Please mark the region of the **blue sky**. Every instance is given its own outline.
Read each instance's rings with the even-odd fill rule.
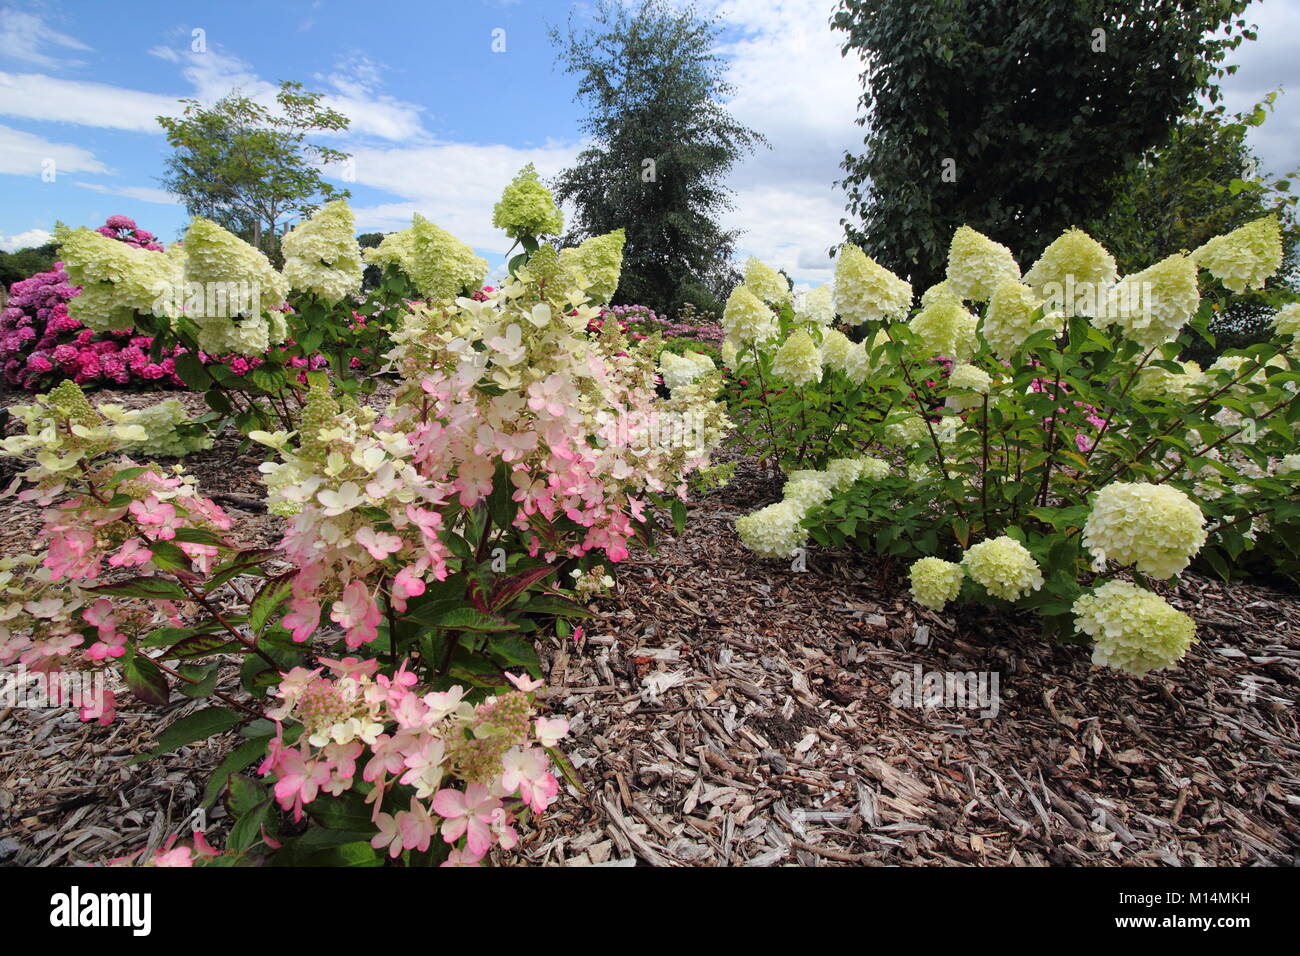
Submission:
[[[0,248],[15,248],[41,241],[56,220],[94,226],[112,213],[125,213],[169,242],[186,224],[185,212],[157,187],[167,149],[154,117],[175,110],[181,96],[211,102],[234,88],[269,102],[279,79],[295,79],[330,95],[330,104],[349,115],[353,128],[330,143],[355,155],[349,187],[362,230],[402,229],[416,210],[449,229],[497,263],[510,242],[490,227],[491,207],[506,181],[528,161],[548,176],[565,167],[582,147],[574,78],[556,67],[546,26],[587,19],[588,6],[563,0],[349,0],[224,0],[220,4],[136,0],[0,0]],[[839,56],[839,38],[826,26],[834,0],[706,0],[698,5],[726,20],[720,49],[737,92],[731,106],[738,118],[766,135],[773,146],[740,163],[730,178],[737,205],[724,224],[745,230],[737,253],[758,255],[805,281],[820,282],[830,276],[825,251],[838,237],[844,198],[833,186],[842,152],[861,141],[855,118],[859,65]],[[1267,169],[1284,172],[1300,164],[1300,0],[1267,0],[1248,11],[1262,35],[1236,56],[1242,70],[1226,84],[1230,108],[1243,108],[1277,86],[1290,86],[1275,117],[1252,136]],[[504,31],[505,52],[491,49],[498,30]],[[54,182],[41,179],[53,160]]]

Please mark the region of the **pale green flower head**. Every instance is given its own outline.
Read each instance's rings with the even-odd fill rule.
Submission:
[[[933,557],[925,557],[915,561],[909,570],[910,588],[911,594],[918,604],[936,611],[942,610],[945,605],[958,597],[965,574],[961,565]]]
[[[770,305],[776,305],[791,301],[792,295],[789,285],[785,277],[753,256],[746,260],[742,282],[764,302]]]
[[[1030,552],[1019,541],[1005,535],[983,541],[967,549],[961,563],[973,581],[984,586],[991,595],[1012,601],[1039,589],[1043,583],[1041,571]]]
[[[724,309],[723,324],[729,338],[738,348],[767,341],[776,335],[778,326],[771,309],[750,289],[743,284],[735,288],[728,299]]]
[[[957,299],[947,296],[940,296],[932,300],[932,304],[921,310],[908,324],[918,339],[918,346],[921,357],[945,356],[958,360],[965,360],[973,355],[977,347],[976,330],[978,323],[977,317],[965,309]]]
[[[830,284],[824,284],[800,294],[796,299],[795,316],[797,321],[822,326],[831,326],[835,317],[833,290]]]
[[[621,228],[608,233],[587,239],[577,246],[564,249],[559,252],[559,266],[569,276],[572,283],[586,292],[588,302],[597,305],[607,304],[613,296],[620,282],[624,248],[626,240],[625,230]]]
[[[1023,281],[1040,297],[1052,300],[1054,306],[1075,314],[1081,306],[1089,302],[1095,303],[1118,278],[1115,259],[1102,245],[1082,230],[1072,227],[1051,243],[1026,274]]]
[[[1193,260],[1181,254],[1175,254],[1123,280],[1109,290],[1106,299],[1106,318],[1118,324],[1127,336],[1147,348],[1172,341],[1198,309],[1200,302],[1197,271]],[[1095,319],[1095,324],[1104,324]]]
[[[84,227],[72,230],[60,223],[55,227],[55,239],[60,245],[60,256],[72,284],[82,285],[82,293],[69,303],[69,314],[90,328],[100,331],[131,329],[136,312],[153,314],[166,318],[177,313],[176,305],[183,296],[183,253],[168,254],[133,247]]]
[[[1269,215],[1210,240],[1189,255],[1199,267],[1208,270],[1228,289],[1236,293],[1262,288],[1266,280],[1279,270],[1282,258],[1282,246],[1278,219],[1273,215]]]
[[[293,289],[314,293],[326,302],[336,302],[360,289],[364,266],[361,250],[355,238],[355,218],[347,202],[340,199],[325,205],[311,217],[288,232],[281,241],[285,258],[283,273]]]
[[[1273,320],[1275,334],[1281,337],[1300,339],[1300,302],[1286,304],[1274,315]]]
[[[1003,281],[1020,279],[1020,269],[1010,249],[990,239],[968,226],[964,225],[957,229],[950,245],[946,282],[949,288],[958,298],[975,302],[987,301]]]
[[[835,311],[847,322],[857,325],[869,321],[903,318],[912,306],[912,285],[870,259],[857,245],[846,243],[841,248],[837,258],[833,299]]]
[[[551,192],[541,182],[533,164],[528,163],[505,189],[501,198],[494,207],[493,225],[504,230],[512,239],[527,236],[558,235],[563,232],[563,214],[556,204]]]
[[[386,237],[377,248],[367,249],[364,255],[365,261],[382,266],[395,266],[407,275],[423,295],[433,301],[444,302],[453,300],[465,290],[475,291],[480,288],[488,270],[488,262],[475,254],[469,246],[417,213],[413,215],[412,227]]]
[[[1083,530],[1083,543],[1099,563],[1111,560],[1123,565],[1133,564],[1140,572],[1161,579],[1170,578],[1184,570],[1205,542],[1204,517],[1199,507],[1184,492],[1163,484],[1117,482],[1106,486],[1097,493]]]
[[[992,351],[1001,359],[1009,359],[1031,334],[1042,330],[1054,328],[1056,324],[1051,316],[1034,317],[1042,301],[1031,288],[1019,281],[1007,279],[995,289],[983,320],[981,330]]]
[[[822,361],[820,351],[805,329],[798,329],[790,334],[774,356],[772,364],[772,372],[778,381],[795,386],[807,385],[820,380],[822,373]]]
[[[744,545],[758,556],[770,558],[791,558],[808,541],[808,533],[801,524],[805,511],[797,502],[786,499],[735,520],[735,527]]]
[[[1073,606],[1079,631],[1095,639],[1092,662],[1141,676],[1155,670],[1174,666],[1185,654],[1195,640],[1195,624],[1189,616],[1175,609],[1159,596],[1122,579],[1105,583],[1093,591],[1078,598]]]

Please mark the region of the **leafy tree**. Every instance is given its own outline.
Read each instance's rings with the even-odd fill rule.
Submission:
[[[712,307],[732,278],[728,264],[737,233],[717,226],[718,216],[732,207],[731,195],[721,181],[737,160],[764,142],[762,136],[735,121],[721,101],[733,91],[723,78],[723,61],[714,51],[720,21],[699,16],[692,6],[681,10],[663,0],[642,0],[632,7],[600,0],[591,29],[578,30],[571,19],[566,37],[553,27],[551,35],[567,72],[579,75],[578,96],[589,112],[581,127],[594,143],[553,184],[558,199],[575,205],[578,213],[565,241],[574,242],[620,228],[626,229],[623,277],[614,301],[643,303],[663,312],[689,300],[702,307]]]
[[[920,291],[939,279],[953,230],[964,223],[1029,255],[1040,250],[1064,229],[1098,216],[1110,202],[1105,188],[1146,150],[1166,140],[1171,124],[1192,110],[1200,93],[1217,103],[1217,80],[1236,68],[1220,66],[1226,54],[1254,35],[1239,16],[1248,0],[859,0],[841,0],[831,25],[848,35],[842,51],[864,57],[861,125],[866,127],[864,155],[847,154],[842,164],[848,201],[847,236],[886,266],[910,278]]]
[[[1166,142],[1147,151],[1135,165],[1114,180],[1107,192],[1114,197],[1110,208],[1085,227],[1115,255],[1121,272],[1130,273],[1179,251],[1195,249],[1209,239],[1271,213],[1278,216],[1282,229],[1284,255],[1282,267],[1264,291],[1237,295],[1216,316],[1210,327],[1216,337],[1215,352],[1264,340],[1270,333],[1273,308],[1268,291],[1281,288],[1300,292],[1300,228],[1295,215],[1297,197],[1291,190],[1291,179],[1260,175],[1258,161],[1246,141],[1248,130],[1263,124],[1278,95],[1272,93],[1246,113],[1228,115],[1222,105],[1200,108],[1175,124]],[[1200,360],[1212,354],[1207,347],[1184,356]]]
[[[35,247],[28,247],[10,252],[0,251],[0,286],[7,290],[10,285],[41,272],[50,271],[57,256],[57,246],[54,242]]]
[[[175,153],[167,159],[162,185],[181,199],[189,214],[207,217],[252,243],[279,262],[278,238],[293,220],[309,216],[321,203],[351,195],[347,190],[337,190],[323,179],[320,167],[349,159],[348,153],[307,141],[311,133],[346,130],[350,122],[345,115],[320,104],[323,94],[305,91],[300,83],[283,81],[276,97],[277,108],[272,110],[235,91],[208,108],[193,100],[182,100],[186,107],[180,117],[157,116]]]
[[[371,264],[366,266],[363,274],[362,289],[367,292],[377,287],[382,280],[383,270],[377,265]],[[388,233],[372,232],[361,234],[357,237],[357,242],[362,249],[377,248]]]

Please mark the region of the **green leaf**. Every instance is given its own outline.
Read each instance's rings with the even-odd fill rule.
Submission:
[[[248,618],[250,627],[255,634],[261,634],[271,616],[287,597],[291,588],[291,582],[287,579],[267,581],[251,604]]]
[[[540,661],[535,648],[530,641],[518,635],[512,634],[494,634],[488,638],[487,647],[489,652],[509,666],[524,666],[533,677],[540,677],[541,673]]]
[[[512,622],[499,616],[484,614],[470,607],[459,607],[438,615],[430,624],[435,627],[451,630],[481,632],[501,632],[513,630],[517,626]]]
[[[130,763],[140,763],[184,746],[228,731],[245,718],[238,712],[227,708],[209,707],[174,722],[158,736],[154,750],[133,759]]]
[[[169,684],[166,676],[150,658],[137,653],[130,656],[124,667],[124,675],[130,690],[138,699],[155,706],[163,706],[168,702],[170,693]]]
[[[676,534],[680,536],[685,530],[688,514],[688,509],[684,502],[679,498],[674,498],[671,507],[673,522]]]
[[[196,391],[205,391],[213,386],[213,379],[197,355],[192,352],[187,352],[174,357],[174,367],[176,375],[190,388]]]
[[[176,583],[157,577],[138,576],[124,581],[83,589],[91,593],[97,594],[150,599],[180,601],[187,600],[187,594]]]

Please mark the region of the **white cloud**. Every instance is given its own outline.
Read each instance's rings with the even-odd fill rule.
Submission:
[[[1297,70],[1297,39],[1300,35],[1300,4],[1292,0],[1271,0],[1266,4],[1258,1],[1249,7],[1243,16],[1247,21],[1259,25],[1258,38],[1254,41],[1245,41],[1227,61],[1239,65],[1239,71],[1222,82],[1226,104],[1230,112],[1246,111],[1261,101],[1268,92],[1282,88],[1275,110],[1261,127],[1254,128],[1248,134],[1248,141],[1260,156],[1264,171],[1285,175],[1300,166],[1300,74]]]
[[[34,228],[25,232],[10,236],[0,236],[0,250],[7,252],[14,252],[21,249],[41,246],[51,241],[53,235],[44,229]]]
[[[420,117],[424,107],[378,92],[383,67],[363,56],[353,56],[338,62],[332,71],[314,75],[318,81],[333,89],[322,98],[325,105],[347,115],[351,122],[348,135],[371,136],[390,141],[406,142],[427,138]],[[150,54],[181,65],[181,75],[192,87],[190,97],[209,105],[234,90],[268,108],[274,108],[279,85],[263,79],[242,59],[210,48],[207,52],[180,51],[164,46],[151,49]]]
[[[101,184],[77,181],[72,185],[105,194],[120,196],[140,201],[160,204],[175,205],[179,204],[176,197],[164,190],[152,187],[132,186],[118,187]]]
[[[27,132],[0,125],[0,173],[39,177],[48,169],[52,169],[55,175],[73,172],[96,173],[108,173],[108,169],[87,150],[70,144],[54,143]],[[53,167],[48,166],[49,161],[53,161]]]
[[[505,186],[526,163],[533,162],[544,179],[555,174],[572,162],[580,148],[580,144],[551,143],[535,148],[455,143],[447,143],[402,149],[358,148],[353,151],[356,182],[402,197],[400,202],[355,208],[359,230],[388,231],[408,227],[412,212],[418,212],[476,248],[504,253],[512,242],[491,225],[492,210]]]
[[[47,55],[42,49],[53,46],[62,50],[75,50],[86,51],[92,49],[75,38],[50,28],[38,16],[10,7],[0,9],[0,58],[15,59],[49,69],[56,69],[60,67],[81,65],[81,61],[69,58],[66,54],[60,53],[56,56]]]
[[[845,207],[844,193],[832,184],[840,175],[839,163],[845,151],[859,148],[863,132],[856,124],[861,66],[856,57],[844,58],[840,51],[843,35],[830,30],[828,23],[835,6],[834,0],[773,0],[763,5],[736,0],[716,0],[709,8],[740,34],[720,50],[728,59],[728,78],[737,91],[728,107],[737,120],[765,135],[771,145],[738,163],[727,182],[736,192],[736,209],[722,218],[726,226],[746,230],[736,243],[739,255],[753,254],[797,278],[821,282],[830,275],[826,249],[842,240],[841,218]]]
[[[178,113],[177,97],[131,90],[102,83],[61,79],[40,74],[0,72],[0,114],[34,120],[64,122],[96,127],[148,132],[161,132],[155,116]]]

